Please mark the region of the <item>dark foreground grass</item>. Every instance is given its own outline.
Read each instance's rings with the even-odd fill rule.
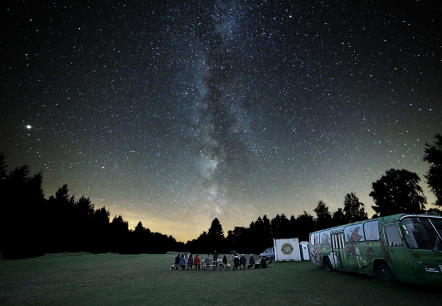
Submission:
[[[355,305],[359,306],[404,305],[442,305],[442,290],[405,285],[400,286],[386,285],[371,277],[338,272],[329,272],[317,268],[309,262],[277,262],[267,269],[235,271],[169,271],[175,255],[171,254],[159,255],[129,255],[107,254],[82,254],[47,255],[39,258],[14,261],[0,261],[0,306],[11,305]]]

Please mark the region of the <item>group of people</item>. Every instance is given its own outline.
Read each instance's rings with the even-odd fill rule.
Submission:
[[[186,252],[180,255],[179,253],[175,258],[175,262],[173,267],[172,265],[172,270],[174,266],[177,270],[179,266],[183,270],[184,270],[187,264],[188,269],[193,269],[194,265],[196,270],[200,270],[201,262],[201,260],[197,253],[194,258],[191,254]],[[213,262],[217,265],[217,260],[218,254],[215,249],[215,251],[213,254],[213,261],[209,254],[208,255],[206,259],[204,260],[204,264],[208,266],[213,264],[211,263]],[[227,263],[227,259],[224,255],[223,261],[224,263],[224,258],[226,263]]]
[[[198,255],[192,256],[192,254],[183,253],[182,255],[178,254],[175,258],[175,262],[172,268],[178,269],[180,266],[183,271],[187,264],[188,269],[193,269],[194,265],[196,270],[200,270],[201,264],[201,260]],[[242,269],[246,270],[247,260],[243,253],[240,258],[237,254],[233,256],[233,270]],[[203,263],[207,266],[212,266],[217,267],[218,263],[218,254],[216,249],[213,254],[213,259],[209,253]],[[261,268],[267,268],[266,262],[264,258],[262,258],[257,262],[252,254],[251,254],[247,268],[248,269],[252,268],[259,264]],[[231,267],[225,254],[222,259],[222,264],[221,268]]]
[[[242,254],[240,258],[238,255],[234,255],[233,262],[234,260],[234,265],[233,270],[237,270],[239,266],[240,270],[244,269],[245,271],[247,262],[246,258],[244,254]],[[249,263],[247,267],[247,269],[249,269],[255,267],[258,265],[262,268],[267,268],[267,266],[265,258],[260,258],[257,262],[255,259],[253,255],[254,254],[251,254],[249,259]]]
[[[175,257],[175,261],[174,266],[178,269],[179,266],[183,271],[187,265],[189,269],[192,269],[194,265],[196,269],[200,269],[201,260],[197,254],[194,259],[190,253],[187,257],[187,253],[183,253],[185,254],[179,254]]]

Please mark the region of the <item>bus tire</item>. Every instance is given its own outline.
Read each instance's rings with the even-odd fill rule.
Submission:
[[[328,271],[332,271],[333,269],[330,261],[328,257],[325,257],[324,260],[324,268]]]
[[[389,266],[385,263],[380,263],[377,269],[377,273],[379,278],[381,281],[381,282],[386,283],[397,284],[397,282],[393,272]]]

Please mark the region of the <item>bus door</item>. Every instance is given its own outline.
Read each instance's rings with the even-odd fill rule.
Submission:
[[[414,282],[416,281],[416,277],[412,266],[408,256],[408,252],[404,245],[399,228],[396,224],[388,224],[383,226],[385,234],[387,241],[391,267],[393,270],[397,279],[401,281]]]
[[[343,233],[333,233],[331,234],[332,246],[332,253],[330,254],[331,262],[333,266],[334,270],[335,269],[343,270],[343,265],[342,261],[344,254],[345,250],[344,243],[344,237]]]

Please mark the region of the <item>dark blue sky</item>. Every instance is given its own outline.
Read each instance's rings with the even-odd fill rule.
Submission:
[[[3,33],[0,41],[1,93],[0,150],[6,153],[8,164],[12,167],[28,163],[32,170],[43,172],[45,196],[49,196],[65,183],[76,197],[89,196],[97,208],[105,205],[113,215],[120,214],[134,227],[139,220],[152,230],[171,235],[182,241],[195,238],[218,216],[225,232],[236,226],[245,226],[266,213],[270,219],[277,214],[298,215],[305,211],[311,213],[321,199],[334,211],[342,206],[346,194],[354,191],[372,215],[371,184],[391,168],[403,168],[417,173],[430,203],[435,200],[423,180],[429,166],[422,161],[424,144],[441,131],[441,86],[442,78],[441,5],[426,1],[391,1],[387,4],[376,1],[206,1],[148,1],[134,4],[115,1],[68,1],[64,3],[49,1],[9,1],[2,7]]]

